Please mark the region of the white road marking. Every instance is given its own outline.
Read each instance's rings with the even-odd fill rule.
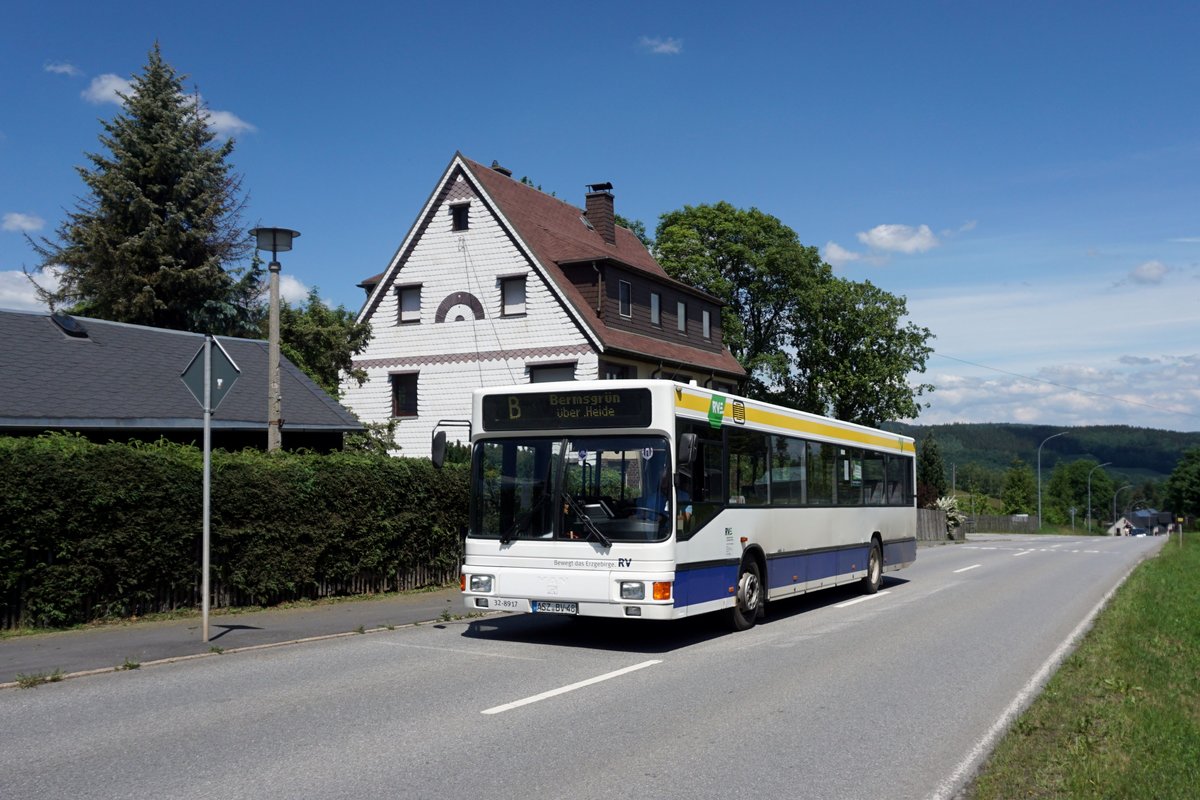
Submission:
[[[1035,551],[1033,550],[1023,550],[1025,551],[1021,551],[1014,554],[1014,557],[1025,555]]]
[[[624,675],[644,668],[662,663],[661,660],[651,660],[611,672],[523,699],[484,710],[480,713],[487,715],[493,715],[534,703]]]
[[[834,605],[834,608],[840,609],[890,594],[890,590],[884,590],[872,595],[865,595],[849,601]]]
[[[968,571],[978,568],[982,566],[981,564],[975,564],[973,565],[959,569],[954,571],[954,574],[962,573]]]

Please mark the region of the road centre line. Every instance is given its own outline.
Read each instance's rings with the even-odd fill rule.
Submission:
[[[849,601],[834,605],[834,608],[840,609],[890,594],[890,590],[884,590],[872,595],[865,595]]]
[[[1025,555],[1035,551],[1031,549],[1028,550],[1026,550],[1018,552],[1014,554],[1014,557]]]
[[[956,574],[962,573],[968,571],[978,568],[982,566],[981,564],[975,564],[970,566],[952,571]]]
[[[644,668],[662,663],[661,660],[650,660],[634,665],[539,694],[509,703],[483,710],[481,714],[490,715],[497,714],[567,693],[582,688],[618,677]]]

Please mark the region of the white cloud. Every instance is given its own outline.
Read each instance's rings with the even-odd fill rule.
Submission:
[[[939,246],[939,241],[927,224],[914,228],[908,225],[892,224],[881,224],[868,231],[858,233],[857,238],[865,245],[874,249],[889,252],[898,252],[908,254],[925,252]]]
[[[280,279],[280,296],[282,300],[293,306],[301,305],[306,301],[310,288],[296,278],[290,275],[281,274]]]
[[[850,251],[842,247],[835,242],[829,240],[824,247],[823,252],[823,259],[832,266],[836,268],[848,263],[861,259],[862,255],[856,252]]]
[[[1096,275],[1090,287],[1076,278],[1030,285],[980,284],[908,292],[909,319],[936,334],[926,374],[912,376],[912,382],[933,383],[938,389],[924,398],[931,406],[918,417],[918,423],[967,422],[1020,422],[1080,425],[1113,424],[1197,431],[1200,425],[1200,320],[1177,300],[1178,290],[1167,281],[1122,294],[1112,291],[1112,275]]]
[[[683,43],[681,39],[677,39],[673,37],[651,37],[643,36],[640,40],[641,47],[655,54],[663,54],[674,55],[682,53]]]
[[[44,68],[47,72],[66,75],[73,77],[78,77],[82,75],[82,71],[70,63],[62,62],[54,62],[52,63],[47,63]]]
[[[219,137],[228,138],[244,132],[253,132],[257,130],[255,126],[241,119],[229,111],[219,111],[205,110],[205,117],[208,125]]]
[[[0,308],[19,310],[49,311],[48,307],[38,299],[36,289],[25,274],[19,270],[0,271]],[[49,291],[57,290],[59,283],[59,273],[52,267],[34,276],[39,284]]]
[[[0,221],[0,229],[7,231],[31,232],[39,230],[44,226],[45,221],[36,215],[11,212],[3,215],[2,221]]]
[[[1167,266],[1156,260],[1150,260],[1139,265],[1130,273],[1129,278],[1134,282],[1140,284],[1159,284],[1170,270]]]
[[[103,74],[92,79],[89,87],[82,92],[81,96],[90,103],[98,105],[107,103],[122,104],[122,100],[118,93],[128,96],[132,93],[132,84],[130,80],[114,74]]]

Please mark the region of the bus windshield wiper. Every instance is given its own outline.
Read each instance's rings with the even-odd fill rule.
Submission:
[[[588,531],[590,535],[595,537],[604,547],[608,548],[612,546],[612,543],[592,520],[586,512],[570,494],[567,490],[563,490],[561,494],[563,498],[570,508],[582,522]]]
[[[537,501],[528,509],[517,516],[511,525],[500,534],[499,540],[500,544],[506,544],[518,538],[517,533],[522,529],[527,527],[535,515],[545,504],[547,500],[551,495],[546,493],[541,495]]]

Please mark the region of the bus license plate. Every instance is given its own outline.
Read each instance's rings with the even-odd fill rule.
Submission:
[[[535,601],[533,604],[533,612],[538,613],[571,614],[578,614],[578,604],[573,602],[559,602]]]

